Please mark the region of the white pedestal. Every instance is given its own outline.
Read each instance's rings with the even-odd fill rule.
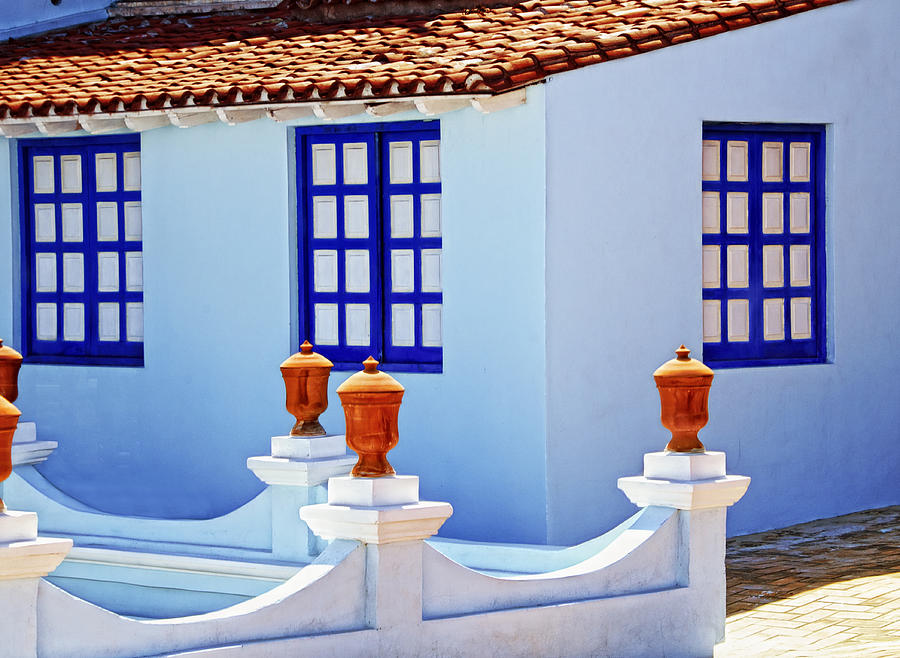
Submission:
[[[36,437],[36,424],[32,422],[19,422],[15,434],[14,432],[11,454],[13,466],[31,465],[45,461],[54,450],[58,447],[58,443],[54,441],[38,441]]]
[[[69,539],[43,538],[37,537],[37,514],[7,510],[0,514],[0,618],[3,630],[0,655],[27,658],[37,655],[37,596],[39,580],[57,567],[71,548],[73,542]]]
[[[333,478],[329,480],[329,503],[307,506],[300,509],[300,516],[314,533],[326,539],[352,539],[376,545],[425,539],[435,534],[452,513],[452,505],[444,502],[418,501],[418,476],[390,476],[378,478],[355,478],[351,477]]]
[[[644,475],[619,478],[618,486],[634,504],[640,507],[653,505],[688,510],[724,507],[732,505],[744,495],[750,483],[750,477],[725,475],[725,454],[721,452],[687,453],[654,452],[644,455]]]
[[[348,473],[357,460],[356,455],[347,453],[344,435],[329,435],[320,437],[306,437],[276,436],[271,439],[272,456],[251,457],[247,461],[247,467],[261,480],[269,485],[276,485],[310,487],[324,484],[331,477]]]

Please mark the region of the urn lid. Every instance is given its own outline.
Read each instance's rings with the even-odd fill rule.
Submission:
[[[11,347],[2,345],[4,340],[0,339],[0,361],[14,361],[21,362],[23,358],[20,353]]]
[[[712,370],[700,361],[689,357],[691,351],[682,344],[676,351],[677,358],[668,361],[659,367],[653,374],[655,380],[660,384],[660,379],[672,377],[712,377],[714,374]]]
[[[284,369],[319,368],[329,368],[333,367],[333,363],[325,357],[313,351],[313,345],[307,341],[304,341],[300,348],[300,352],[296,353],[289,357],[279,366]]]
[[[387,373],[377,370],[379,362],[370,356],[363,362],[364,370],[356,373],[343,382],[337,389],[337,394],[348,393],[379,393],[404,392],[404,388],[399,382]]]

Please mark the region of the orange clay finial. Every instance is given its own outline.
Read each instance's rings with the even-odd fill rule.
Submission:
[[[404,392],[403,386],[388,374],[377,370],[379,362],[371,356],[364,361],[364,370],[353,375],[337,388],[344,410],[346,423],[346,440],[349,447],[360,456],[350,475],[358,477],[377,477],[391,475],[395,473],[386,456],[388,451],[395,447],[399,440],[398,419],[399,409]]]
[[[296,421],[290,433],[291,436],[324,436],[326,431],[317,419],[328,407],[327,392],[329,376],[333,363],[322,355],[313,352],[313,346],[307,340],[301,344],[301,351],[286,359],[280,366],[285,385],[287,410],[295,417]]]
[[[698,437],[698,431],[708,423],[708,396],[714,374],[712,370],[699,361],[689,357],[691,351],[682,344],[676,351],[677,357],[660,366],[654,373],[654,379],[658,388],[661,401],[661,421],[664,427],[670,430],[672,437],[666,447],[666,451],[681,452],[704,452],[704,447]]]
[[[12,471],[11,450],[13,437],[21,413],[14,405],[0,395],[0,484],[7,479]],[[2,499],[0,499],[0,513],[6,509]]]
[[[17,399],[18,395],[17,381],[20,368],[23,360],[22,355],[11,347],[2,345],[4,340],[0,339],[0,396],[5,397],[8,402],[12,403]]]

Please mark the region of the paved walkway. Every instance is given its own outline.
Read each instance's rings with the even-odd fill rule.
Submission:
[[[728,540],[726,561],[727,583],[727,608],[726,641],[716,647],[715,658],[755,656],[855,656],[877,658],[900,657],[900,506],[852,514]]]

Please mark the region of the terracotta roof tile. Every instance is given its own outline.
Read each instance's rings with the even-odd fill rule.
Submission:
[[[287,3],[276,9],[183,17],[164,16],[115,19],[0,44],[0,119],[59,113],[100,113],[192,105],[217,106],[264,102],[307,101],[348,97],[378,100],[421,94],[498,93],[542,80],[545,76],[660,48],[834,4],[845,0],[680,0],[664,3],[647,0],[530,0],[520,4],[427,16],[404,16],[353,20],[337,24],[304,23]]]

